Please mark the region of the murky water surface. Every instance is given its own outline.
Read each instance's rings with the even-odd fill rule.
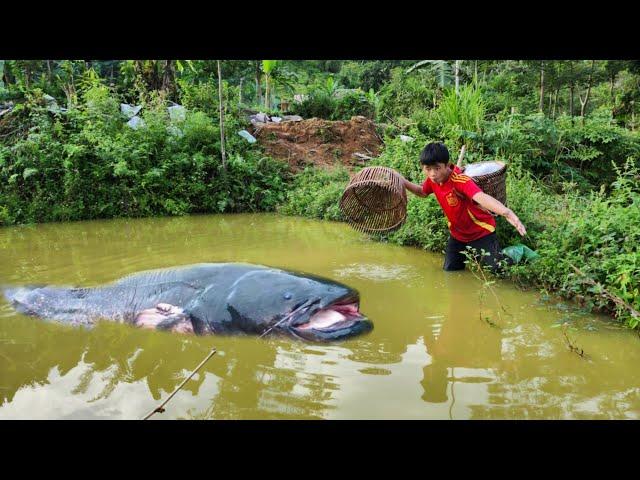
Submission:
[[[17,314],[4,300],[0,300],[0,418],[138,419],[162,402],[215,346],[218,351],[155,418],[224,419],[633,419],[640,417],[640,338],[599,316],[582,314],[569,304],[545,301],[537,292],[522,292],[506,281],[494,285],[500,304],[470,272],[442,272],[442,256],[411,248],[376,243],[340,224],[261,214],[97,221],[0,229],[0,284],[49,283],[59,285],[97,286],[137,271],[203,262],[247,262],[303,271],[331,278],[356,288],[361,293],[361,310],[376,324],[372,333],[339,344],[308,344],[281,338],[233,337],[197,337],[137,329],[103,321],[91,330],[70,327]],[[570,351],[559,324],[570,322],[569,337],[586,354],[584,358]]]

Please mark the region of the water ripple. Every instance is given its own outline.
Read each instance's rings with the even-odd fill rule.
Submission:
[[[384,282],[396,280],[406,280],[417,277],[417,274],[411,266],[403,265],[389,265],[353,263],[345,267],[333,270],[333,272],[337,277],[348,278],[356,278],[380,282]]]

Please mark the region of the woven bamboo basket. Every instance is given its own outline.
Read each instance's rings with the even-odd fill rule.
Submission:
[[[397,229],[405,222],[407,214],[407,197],[402,178],[397,172],[390,168],[377,166],[365,168],[352,177],[340,200],[340,209],[350,225],[357,230],[370,233],[386,233]]]
[[[506,175],[507,167],[505,163],[498,161],[485,161],[466,165],[463,174],[471,177],[483,192],[495,198],[506,206]]]

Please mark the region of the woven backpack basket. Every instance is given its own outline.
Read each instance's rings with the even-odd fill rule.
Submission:
[[[464,170],[463,174],[472,178],[477,185],[481,188],[483,192],[495,198],[506,206],[506,175],[507,167],[505,163],[498,161],[486,161],[467,165]]]

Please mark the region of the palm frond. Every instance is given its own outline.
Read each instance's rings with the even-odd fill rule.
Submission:
[[[444,60],[425,60],[418,62],[405,71],[407,74],[417,69],[427,65],[430,67],[431,71],[435,73],[438,79],[438,83],[440,87],[445,87],[452,84],[454,79],[453,68],[450,63]]]

